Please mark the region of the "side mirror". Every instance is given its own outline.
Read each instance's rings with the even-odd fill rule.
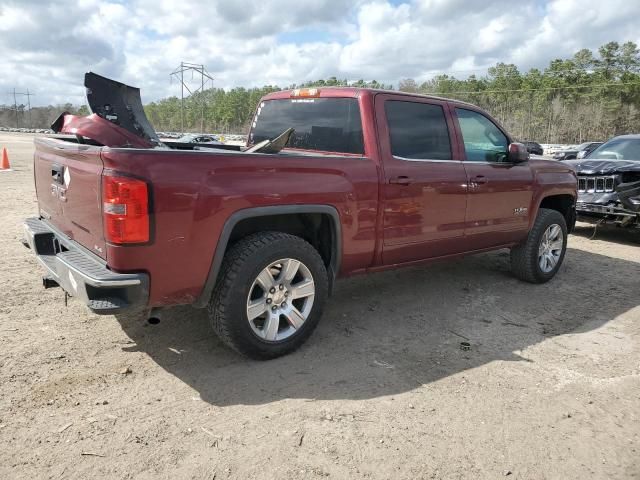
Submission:
[[[525,145],[521,143],[514,143],[509,144],[508,151],[508,161],[515,164],[528,162],[530,155]]]
[[[590,153],[586,150],[581,150],[583,151],[578,152],[577,157],[577,159],[581,159],[586,157],[587,153]]]

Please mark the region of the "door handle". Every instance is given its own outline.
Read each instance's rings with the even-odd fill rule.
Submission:
[[[473,177],[470,182],[472,186],[476,186],[488,183],[488,179],[484,176],[480,175]]]
[[[389,181],[390,184],[404,185],[408,185],[412,183],[411,179],[407,176],[397,176],[399,177],[391,178]]]

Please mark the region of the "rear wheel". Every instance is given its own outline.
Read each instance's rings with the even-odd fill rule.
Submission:
[[[525,242],[511,249],[511,264],[513,273],[520,279],[533,283],[544,283],[554,277],[561,265],[565,255],[568,235],[566,221],[563,215],[559,211],[541,208],[539,211],[533,226]]]
[[[283,355],[296,349],[305,342],[319,321],[328,291],[327,271],[320,255],[309,243],[299,237],[279,232],[262,232],[245,237],[234,245],[225,256],[220,275],[209,306],[209,315],[214,330],[227,345],[239,352],[252,358],[267,359]]]

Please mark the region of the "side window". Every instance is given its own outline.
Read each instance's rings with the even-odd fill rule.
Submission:
[[[508,139],[496,125],[485,116],[477,112],[456,107],[456,111],[464,143],[467,161],[496,162],[502,162],[506,161],[508,149]]]
[[[448,129],[444,112],[442,106],[423,103],[387,100],[385,104],[385,111],[390,135],[391,151],[393,156],[411,159],[424,159],[447,160],[452,159],[451,148]]]

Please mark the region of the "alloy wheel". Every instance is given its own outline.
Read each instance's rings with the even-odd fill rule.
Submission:
[[[261,271],[253,283],[249,291],[246,310],[249,323],[254,333],[264,341],[273,342],[285,340],[297,332],[304,324],[312,310],[315,294],[315,286],[313,277],[308,267],[298,260],[290,258],[285,258],[273,262]]]
[[[557,224],[551,224],[545,231],[541,239],[538,251],[538,263],[542,272],[549,273],[554,270],[560,259],[563,250],[564,236],[561,227]]]

